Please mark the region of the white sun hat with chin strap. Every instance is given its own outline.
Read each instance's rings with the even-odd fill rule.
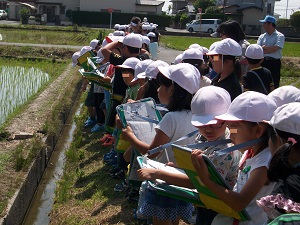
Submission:
[[[253,91],[248,91],[241,94],[234,99],[228,109],[226,113],[222,115],[216,116],[216,119],[227,121],[239,121],[260,122],[269,121],[277,107],[276,103],[269,97],[261,93]]]
[[[197,92],[199,88],[200,84],[200,78],[201,76],[199,70],[194,66],[188,63],[180,63],[176,65],[172,65],[168,67],[164,67],[160,66],[158,68],[161,73],[166,77],[171,80],[175,82],[180,86],[191,94],[193,94]]]
[[[214,46],[213,47],[206,55],[216,55],[220,54],[222,55],[241,56],[242,54],[242,49],[240,45],[237,42],[230,38],[227,38],[215,43],[210,47]]]

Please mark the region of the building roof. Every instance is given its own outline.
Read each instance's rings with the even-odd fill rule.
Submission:
[[[152,0],[148,1],[140,0],[142,1],[137,2],[136,5],[146,5],[157,6],[165,3],[163,2],[165,1],[150,1]]]

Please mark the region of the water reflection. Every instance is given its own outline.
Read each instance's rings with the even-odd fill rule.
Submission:
[[[37,93],[40,88],[43,84],[49,80],[49,75],[38,68],[12,67],[6,66],[2,66],[0,70],[0,125],[3,124],[9,115],[14,112],[15,109],[25,103],[33,94]]]

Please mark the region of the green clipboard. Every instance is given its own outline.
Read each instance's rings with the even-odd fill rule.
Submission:
[[[232,217],[244,221],[248,221],[251,219],[249,215],[245,209],[239,212],[236,211],[222,201],[218,199],[218,197],[209,190],[201,181],[196,171],[195,170],[191,161],[191,153],[192,149],[177,145],[173,144],[172,147],[178,167],[184,170],[187,175],[190,179],[200,194],[199,195],[201,200],[206,208],[211,209],[217,212],[226,216]],[[207,156],[203,155],[203,157],[207,165],[210,174],[212,179],[213,180],[220,185],[228,189],[232,189],[219,173],[213,164]]]
[[[205,207],[205,205],[201,202],[198,191],[196,190],[190,189],[164,183],[159,182],[159,183],[151,181],[148,181],[149,185],[156,190],[159,195],[162,195],[181,200],[196,204],[196,205],[201,207]],[[139,164],[141,168],[147,166],[144,161],[144,157],[138,155],[137,159]],[[165,166],[164,164],[158,162],[154,162],[157,164],[161,164],[161,167],[163,167],[171,169],[170,172],[174,171],[175,173],[176,171],[184,172],[182,171],[172,167]],[[150,162],[154,160],[147,159],[148,162]],[[151,165],[150,167],[157,167],[152,165]]]
[[[92,51],[88,51],[82,55],[77,59],[78,63],[78,65],[82,67],[84,70],[85,71],[91,71],[94,69],[89,65],[88,60],[88,58],[91,58],[95,56],[93,52]]]
[[[103,77],[103,76],[96,74],[98,73],[92,72],[87,72],[82,68],[78,70],[80,74],[86,78],[91,82],[100,86],[107,90],[111,90],[112,88],[112,84],[110,83],[104,82]]]

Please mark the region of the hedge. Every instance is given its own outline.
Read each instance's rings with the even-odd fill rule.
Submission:
[[[109,26],[110,22],[110,14],[107,12],[101,12],[79,11],[72,11],[72,22],[78,25],[105,25]],[[149,22],[157,24],[161,27],[167,27],[170,25],[172,17],[167,15],[152,15],[144,14],[122,13],[118,13],[116,12],[112,14],[112,25],[117,24],[115,23],[122,24],[128,24],[133,16],[137,16],[141,18],[147,17]]]

